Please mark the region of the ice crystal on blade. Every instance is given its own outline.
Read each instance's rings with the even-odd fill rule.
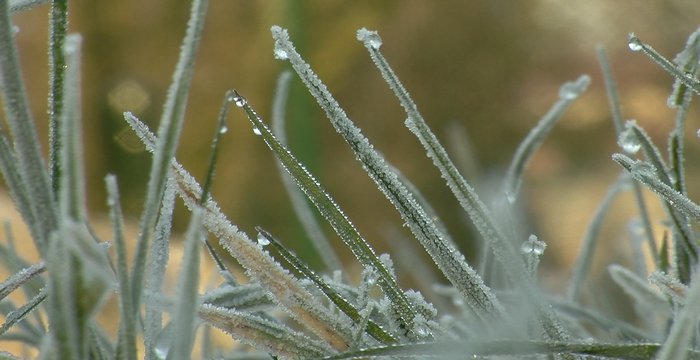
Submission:
[[[357,31],[357,39],[362,42],[368,47],[376,50],[380,48],[382,44],[382,40],[376,31],[372,31],[365,29],[367,28],[362,28]]]
[[[581,75],[576,81],[572,82],[567,82],[563,84],[560,88],[559,93],[559,97],[562,99],[571,100],[575,99],[582,93],[586,90],[589,85],[591,81],[590,77],[587,75]]]
[[[530,235],[528,240],[521,244],[521,251],[523,254],[527,254],[542,255],[546,247],[546,243],[538,240],[537,236],[533,235]]]
[[[262,233],[258,233],[257,238],[257,244],[264,247],[270,244],[270,240]]]

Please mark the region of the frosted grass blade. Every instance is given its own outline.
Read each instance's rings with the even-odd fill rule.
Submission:
[[[550,297],[550,301],[557,311],[569,317],[576,319],[580,322],[585,322],[594,326],[599,331],[612,334],[612,337],[618,337],[625,341],[638,342],[646,342],[654,337],[646,333],[637,327],[621,320],[612,318],[607,314],[603,314],[593,309],[584,307],[579,304],[575,303],[556,297]]]
[[[636,52],[641,51],[670,74],[677,80],[681,82],[691,90],[697,94],[700,94],[700,83],[657,52],[650,46],[642,42],[638,37],[633,34],[629,34],[628,44],[630,49],[631,50]]]
[[[254,127],[258,131],[269,148],[274,152],[278,159],[300,188],[317,208],[321,214],[325,218],[363,266],[375,268],[379,275],[379,285],[391,302],[393,310],[400,321],[401,325],[407,333],[413,332],[413,320],[416,314],[402,290],[386,268],[376,255],[371,247],[361,235],[329,194],[285,146],[281,144],[246,101],[239,94],[240,103]]]
[[[653,165],[647,162],[632,159],[622,154],[613,154],[612,159],[628,170],[634,179],[641,182],[663,198],[666,201],[672,204],[673,208],[696,221],[700,221],[700,207],[691,200],[665,183],[658,177],[658,173]]]
[[[613,77],[611,68],[605,51],[602,46],[597,46],[597,54],[603,77],[607,95],[610,106],[613,123],[616,130],[616,135],[620,136],[624,129],[622,112],[616,83]],[[659,262],[659,253],[654,238],[654,233],[646,203],[643,197],[640,184],[636,182],[632,183],[635,200],[640,213],[640,217],[643,223],[650,251],[656,262]]]
[[[202,303],[213,306],[227,308],[231,308],[240,311],[245,311],[249,312],[260,311],[272,308],[275,304],[273,299],[267,290],[266,290],[258,283],[233,286],[225,284],[217,288],[209,291],[202,295]]]
[[[324,306],[318,303],[312,294],[308,293],[300,283],[285,270],[266,252],[259,245],[254,243],[222,214],[216,202],[210,198],[206,203],[204,217],[204,227],[212,234],[218,238],[220,243],[246,270],[247,275],[268,289],[274,296],[279,305],[287,309],[293,318],[333,346],[338,349],[346,348],[348,343],[345,338],[349,332],[344,324],[339,323],[329,315]],[[178,186],[178,193],[188,208],[193,209],[200,206],[200,196],[202,190],[197,181],[172,158],[171,164],[176,182]],[[125,118],[145,145],[147,150],[151,151],[155,148],[156,138],[143,123],[131,114],[126,113]]]
[[[200,260],[200,244],[203,240],[202,227],[202,208],[196,208],[192,210],[192,215],[185,239],[182,266],[176,299],[176,304],[172,315],[174,333],[172,337],[172,344],[165,360],[182,360],[189,359],[194,342],[196,326],[196,316],[198,308],[198,287]]]
[[[11,132],[18,163],[18,167],[27,186],[27,193],[33,214],[34,226],[38,229],[37,236],[33,237],[41,254],[45,258],[49,234],[58,227],[57,213],[48,175],[39,144],[34,120],[30,112],[24,84],[21,78],[22,73],[14,40],[14,35],[7,1],[0,1],[0,78],[2,82],[0,89],[3,98],[6,117]]]
[[[46,289],[42,289],[37,295],[32,298],[26,303],[19,308],[13,311],[8,313],[5,317],[5,321],[0,328],[0,336],[4,335],[7,331],[11,329],[14,325],[23,320],[31,313],[36,310],[39,305],[46,299],[47,295]],[[43,334],[38,334],[34,333],[33,335],[39,339]]]
[[[54,193],[59,194],[61,172],[66,164],[60,159],[65,137],[71,136],[65,132],[70,130],[62,123],[68,115],[64,113],[66,105],[71,106],[69,101],[66,101],[66,90],[71,90],[64,85],[68,70],[68,63],[72,61],[67,59],[68,55],[65,48],[67,39],[68,19],[68,0],[52,0],[49,24],[49,89],[48,98],[49,132],[49,152],[50,178]],[[76,70],[71,70],[75,73],[71,76],[78,76]],[[70,111],[79,111],[79,107]]]
[[[674,62],[683,68],[683,72],[693,78],[697,75],[698,65],[698,60],[700,57],[700,28],[699,28],[689,36],[685,48],[675,56]],[[675,80],[673,87],[673,91],[668,100],[668,106],[672,108],[681,107],[688,95],[687,86],[679,80]]]
[[[5,298],[15,290],[46,270],[46,265],[42,262],[31,266],[13,274],[8,278],[0,284],[0,300]]]
[[[296,185],[291,177],[284,169],[284,165],[278,160],[276,163],[284,185],[296,214],[300,221],[307,235],[315,247],[327,269],[331,271],[338,270],[342,263],[320,226],[303,193]],[[291,76],[291,72],[285,71],[279,76],[271,114],[271,125],[273,132],[277,137],[281,144],[287,146],[286,133],[284,129],[285,123],[285,109]]]
[[[117,344],[117,355],[127,358],[135,358],[137,353],[136,346],[136,316],[137,312],[133,301],[132,287],[130,281],[127,260],[126,247],[126,243],[124,235],[124,219],[121,207],[117,181],[115,175],[108,175],[105,179],[107,194],[107,204],[109,208],[110,219],[112,223],[113,241],[116,250],[117,262],[116,270],[119,290],[119,304],[121,313]]]
[[[295,70],[324,111],[338,133],[346,140],[369,175],[399,212],[415,236],[428,252],[449,281],[456,287],[477,316],[487,321],[499,316],[503,313],[503,309],[495,296],[478,275],[465,261],[463,255],[444,241],[442,235],[402,184],[398,180],[396,175],[390,172],[385,163],[359,129],[353,124],[321,81],[296,51],[286,31],[279,27],[273,25],[272,32],[277,52],[284,52]]]
[[[251,345],[258,349],[265,350],[272,354],[284,358],[318,358],[335,352],[326,345],[276,322],[264,319],[254,314],[240,312],[233,310],[204,305],[199,311],[199,317],[209,324],[222,330],[238,340]]]
[[[649,282],[641,278],[633,272],[617,264],[608,265],[608,271],[615,282],[636,302],[643,306],[643,309],[648,310],[638,315],[643,316],[647,316],[653,314],[672,315],[672,310],[670,304],[658,291],[653,290],[650,286]]]
[[[519,357],[541,355],[586,355],[603,358],[634,360],[645,360],[653,358],[660,345],[645,343],[623,344],[552,342],[518,341],[504,340],[502,341],[480,342],[476,341],[442,342],[393,345],[364,349],[326,357],[322,360],[335,360],[364,358],[405,357],[411,358],[460,359],[472,357],[511,356]],[[700,352],[689,350],[685,359],[700,359]]]
[[[60,75],[61,79],[53,81],[59,81],[63,87],[60,97],[54,100],[64,102],[60,105],[58,118],[60,131],[53,136],[60,137],[55,160],[59,162],[54,171],[55,181],[59,181],[59,209],[63,218],[69,218],[75,221],[84,221],[87,215],[85,200],[85,183],[84,179],[82,135],[80,92],[80,63],[82,37],[76,34],[70,34],[63,43],[63,56],[65,63],[65,74]]]
[[[169,240],[172,228],[172,220],[175,203],[176,193],[176,185],[172,176],[168,176],[168,179],[161,204],[161,208],[158,220],[155,227],[154,240],[151,246],[150,255],[148,258],[148,271],[146,281],[147,290],[153,293],[161,293],[165,276],[166,269],[169,258]],[[144,336],[145,358],[149,360],[156,360],[155,348],[158,335],[162,329],[162,311],[156,306],[146,303],[146,314],[144,328]]]
[[[691,350],[694,346],[691,340],[695,331],[697,324],[697,320],[700,315],[700,275],[697,269],[693,275],[693,281],[688,292],[685,305],[680,312],[675,318],[670,328],[668,336],[661,349],[658,353],[656,359],[661,360],[667,360],[687,358],[693,358],[695,351]]]
[[[11,13],[14,13],[22,11],[29,10],[37,6],[42,5],[48,2],[50,0],[10,0],[9,4]]]
[[[654,271],[649,277],[649,282],[659,287],[660,290],[677,304],[683,306],[685,305],[687,296],[689,289],[686,285],[681,283],[678,279],[661,271]]]
[[[587,88],[591,80],[588,75],[581,75],[576,81],[564,83],[559,90],[559,99],[539,121],[535,127],[530,131],[518,147],[505,175],[504,186],[505,192],[508,199],[513,204],[518,197],[524,171],[528,163],[532,157],[539,148],[558,120],[563,116],[565,112],[571,105]]]
[[[164,191],[170,165],[175,153],[184,118],[187,99],[193,71],[195,56],[200,41],[206,15],[208,0],[193,0],[186,32],[181,48],[179,59],[175,69],[164,107],[158,130],[158,136],[150,172],[143,213],[141,218],[139,235],[132,273],[132,286],[134,307],[138,308],[143,286],[148,245],[160,206],[160,202]]]
[[[629,177],[622,173],[613,185],[608,190],[596,211],[590,223],[587,227],[585,235],[581,243],[577,258],[573,268],[571,277],[567,287],[567,298],[572,301],[578,301],[581,293],[584,289],[585,285],[585,279],[588,274],[592,262],[593,254],[597,246],[599,235],[603,221],[614,199],[624,188],[630,181]]]
[[[351,303],[344,298],[329,285],[294,254],[287,249],[283,244],[269,233],[258,227],[256,230],[271,243],[269,244],[274,247],[287,262],[291,264],[294,268],[304,276],[314,282],[319,289],[344,313],[357,324],[363,320],[361,314]],[[396,338],[371,320],[365,318],[367,333],[380,342],[386,344],[398,342]]]
[[[32,208],[32,201],[28,193],[29,189],[23,179],[21,171],[18,167],[18,161],[11,144],[4,132],[0,131],[0,169],[11,197],[20,214],[32,234],[32,239],[39,239],[41,236],[41,230],[36,222]]]

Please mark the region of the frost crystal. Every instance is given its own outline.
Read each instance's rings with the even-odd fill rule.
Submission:
[[[635,154],[639,151],[641,147],[641,143],[634,132],[633,128],[636,123],[634,120],[628,120],[626,124],[626,129],[620,133],[618,140],[618,145],[622,147],[623,150],[629,154]]]
[[[537,236],[533,235],[530,235],[529,239],[521,244],[521,251],[523,254],[527,254],[542,255],[547,245],[543,242],[538,240]]]
[[[559,96],[561,99],[572,100],[578,97],[582,92],[586,90],[591,80],[588,75],[581,75],[576,81],[564,83],[560,88],[559,92]]]
[[[289,57],[288,53],[283,49],[278,47],[275,47],[274,51],[274,55],[275,59],[283,60],[287,60]]]
[[[270,240],[263,234],[262,233],[258,233],[257,239],[257,243],[262,246],[265,246],[270,244]]]
[[[368,47],[376,50],[380,48],[382,44],[382,40],[376,31],[372,31],[365,29],[367,28],[363,28],[358,30],[357,35],[357,39],[362,42]]]

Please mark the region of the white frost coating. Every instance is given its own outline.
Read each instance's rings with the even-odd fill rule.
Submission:
[[[283,60],[287,60],[289,56],[288,57],[288,53],[284,50],[280,48],[275,48],[273,53],[275,58],[276,59]]]
[[[362,163],[364,168],[389,200],[397,209],[414,234],[449,280],[459,289],[477,315],[483,319],[492,319],[493,315],[502,314],[504,310],[492,292],[473,269],[457,255],[458,251],[444,242],[435,226],[415,200],[398,180],[396,174],[390,171],[382,158],[347,116],[325,86],[293,47],[286,30],[274,25],[271,31],[277,47],[287,51],[291,64],[324,111],[336,130],[348,142],[356,156]]]
[[[629,35],[628,42],[629,49],[636,52],[640,51],[643,49],[643,45],[641,41],[634,33],[630,33]]]
[[[648,278],[649,282],[657,286],[665,294],[671,297],[675,303],[682,306],[685,305],[688,291],[688,287],[676,278],[660,271],[656,271],[651,273]]]
[[[618,139],[618,144],[623,150],[629,154],[636,154],[641,148],[641,142],[637,137],[633,129],[634,125],[636,125],[636,120],[628,120],[625,125],[625,130],[620,133]]]
[[[643,312],[638,315],[645,316],[650,313],[660,313],[670,316],[672,310],[666,299],[657,291],[651,288],[649,282],[641,278],[633,272],[617,264],[612,264],[608,266],[608,270],[615,283],[619,286],[642,307]]]
[[[696,270],[692,277],[693,281],[688,292],[685,306],[675,318],[666,341],[656,355],[658,360],[663,360],[682,359],[686,358],[686,349],[692,347],[691,340],[691,335],[695,333],[695,329],[697,325],[697,320],[700,315],[700,277],[700,273]]]
[[[362,28],[357,31],[357,39],[365,44],[369,48],[376,50],[380,48],[382,44],[382,38],[378,35],[377,31],[372,31]]]
[[[560,88],[559,93],[559,97],[562,99],[571,100],[575,99],[582,93],[586,90],[589,85],[591,81],[590,77],[587,75],[582,75],[574,82],[567,82],[563,84]]]

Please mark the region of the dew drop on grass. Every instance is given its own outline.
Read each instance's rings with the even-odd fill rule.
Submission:
[[[222,134],[226,134],[228,132],[228,128],[227,126],[223,126],[219,129],[219,133]]]
[[[257,239],[257,243],[261,246],[265,246],[270,244],[270,240],[264,235],[262,233],[258,233]]]
[[[229,101],[233,101],[237,107],[242,107],[246,105],[247,104],[247,100],[242,96],[241,96],[235,89],[232,94],[229,97]]]
[[[696,133],[697,136],[700,137],[700,129],[698,129]]]
[[[633,34],[630,34],[628,42],[629,49],[636,52],[642,50],[643,46],[641,40]]]
[[[639,151],[641,147],[641,143],[634,132],[632,128],[635,123],[634,120],[629,120],[626,125],[626,129],[620,133],[618,140],[618,144],[623,150],[629,154],[635,154]]]
[[[262,133],[258,127],[253,127],[253,133],[258,136],[261,136],[262,134]]]
[[[364,28],[357,31],[357,39],[363,42],[368,46],[376,50],[380,48],[382,44],[382,40],[376,31],[371,31]]]

